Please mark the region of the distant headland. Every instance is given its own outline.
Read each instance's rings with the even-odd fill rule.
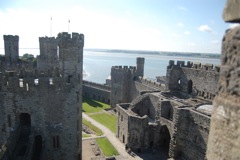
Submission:
[[[83,50],[89,51],[100,52],[104,52],[119,53],[123,53],[140,54],[149,54],[154,55],[171,56],[177,56],[190,57],[207,58],[220,58],[220,54],[214,53],[199,53],[183,52],[179,52],[163,51],[152,51],[136,50],[130,50],[114,49],[85,49]]]

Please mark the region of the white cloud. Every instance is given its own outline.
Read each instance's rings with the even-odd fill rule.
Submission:
[[[229,24],[229,28],[234,28],[238,26],[240,26],[240,24],[236,23],[231,23],[233,24]]]
[[[189,35],[192,34],[188,31],[185,31],[184,33],[185,35]]]
[[[213,30],[207,25],[202,25],[198,27],[198,31],[199,30],[203,32],[212,32]]]
[[[180,22],[176,24],[178,25],[176,26],[180,27],[184,27],[184,24]]]

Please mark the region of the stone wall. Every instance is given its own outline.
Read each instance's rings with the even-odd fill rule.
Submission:
[[[88,81],[83,81],[83,96],[89,98],[102,102],[109,104],[110,104],[110,99],[111,87],[104,85]]]
[[[177,61],[176,65],[175,66],[174,61],[170,61],[168,66],[167,69],[167,83],[166,88],[167,90],[176,91],[181,91],[181,92],[189,94],[193,96],[200,96],[205,98],[206,99],[213,99],[217,93],[217,83],[219,79],[219,67],[217,66],[216,65],[214,69],[212,64],[207,64],[201,65],[201,63],[196,63],[188,62],[186,66],[183,61]]]
[[[207,147],[207,143],[210,125],[210,117],[191,109],[180,109],[179,112],[179,118],[177,126],[177,130],[175,133],[176,138],[176,142],[174,146],[172,146],[172,147],[174,151],[174,155],[176,158],[179,157],[183,157],[187,159],[192,159],[201,160],[205,158],[206,149]]]
[[[240,76],[239,72],[240,62],[240,26],[227,30],[223,38],[222,45],[222,54],[221,63],[222,63],[218,90],[219,92],[218,96],[214,100],[214,107],[212,116],[211,121],[211,126],[208,144],[207,159],[232,159],[230,160],[240,159],[240,151],[239,153],[240,145],[240,120],[239,122],[240,114],[240,85]],[[233,3],[234,1],[228,1],[228,9],[232,7],[233,10],[228,10],[228,14],[231,15],[237,13],[239,9],[239,5]]]

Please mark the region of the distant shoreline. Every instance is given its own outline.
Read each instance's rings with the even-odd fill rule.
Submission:
[[[198,53],[182,52],[178,52],[162,51],[150,51],[134,50],[128,50],[112,49],[84,49],[85,51],[102,52],[120,53],[124,53],[139,54],[149,54],[154,55],[171,56],[188,57],[206,58],[215,58],[220,59],[221,54],[207,53]]]

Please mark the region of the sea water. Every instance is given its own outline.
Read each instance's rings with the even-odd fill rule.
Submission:
[[[220,65],[220,59],[206,58],[187,57],[173,56],[166,56],[151,54],[144,54],[128,53],[102,52],[84,51],[83,60],[83,69],[85,73],[84,80],[92,81],[98,83],[105,83],[106,78],[111,75],[110,74],[112,65],[113,66],[136,66],[136,58],[139,57],[144,57],[145,59],[144,70],[144,76],[150,79],[156,79],[156,76],[164,76],[166,75],[166,71],[169,60],[176,60],[185,61],[185,65],[188,61],[199,62],[203,63],[201,64],[210,63],[216,65]]]

